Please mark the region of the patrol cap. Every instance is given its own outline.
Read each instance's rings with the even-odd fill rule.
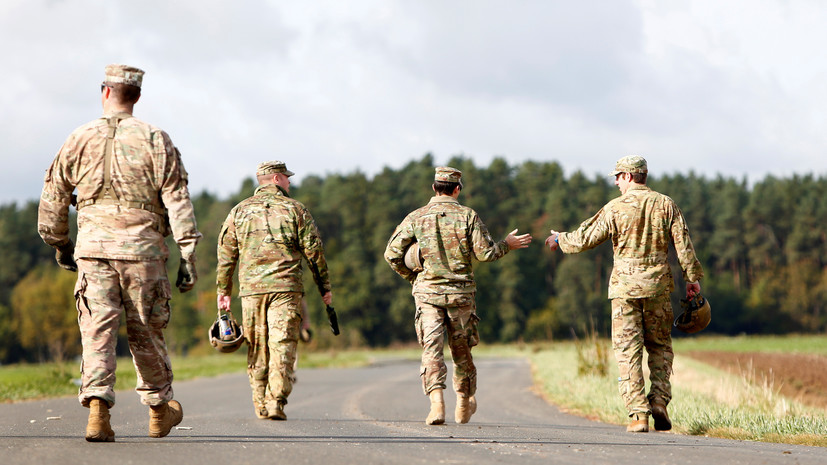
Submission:
[[[281,161],[277,161],[273,160],[275,161],[270,161],[259,163],[257,167],[256,175],[259,176],[278,173],[282,173],[289,177],[294,175],[294,173],[286,168],[285,163]]]
[[[608,176],[616,176],[621,173],[648,173],[647,161],[642,157],[634,155],[628,156],[619,159],[616,163],[615,170],[609,173]]]
[[[130,66],[118,64],[111,64],[106,66],[104,83],[116,84],[119,83],[135,86],[140,88],[142,84],[142,79],[144,74],[143,70]]]
[[[436,167],[434,180],[437,181],[458,183],[462,186],[461,178],[462,174],[461,171],[452,167]]]

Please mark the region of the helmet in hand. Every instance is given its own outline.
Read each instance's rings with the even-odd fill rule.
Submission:
[[[210,328],[208,335],[209,335],[210,344],[218,351],[224,353],[230,353],[239,349],[244,342],[244,337],[242,328],[238,325],[231,312],[227,312],[223,314],[219,310],[219,316]]]
[[[687,299],[681,299],[681,306],[684,312],[676,318],[674,322],[674,326],[686,333],[690,334],[698,332],[707,327],[711,320],[711,309],[708,300],[704,298],[701,294],[697,294],[692,297]]]

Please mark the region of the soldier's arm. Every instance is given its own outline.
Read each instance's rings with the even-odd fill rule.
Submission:
[[[323,298],[331,291],[328,268],[324,253],[323,243],[319,231],[311,214],[305,209],[300,209],[297,220],[300,246],[301,252],[307,261],[315,282],[320,293]]]
[[[235,209],[233,209],[228,216],[223,225],[218,238],[216,276],[217,293],[218,297],[231,295],[233,286],[233,278],[238,260],[239,254],[238,244],[234,222],[234,217]]]
[[[696,255],[693,244],[690,237],[686,221],[676,204],[670,202],[672,220],[671,225],[671,233],[672,239],[680,265],[683,271],[683,278],[688,283],[696,283],[703,278],[703,271],[700,263]]]
[[[404,261],[404,254],[407,249],[414,241],[415,237],[413,231],[412,223],[407,216],[404,221],[397,227],[388,242],[384,253],[384,257],[386,261],[395,272],[412,284],[418,275],[406,267]]]
[[[561,251],[568,254],[579,253],[593,248],[607,240],[610,236],[609,224],[605,212],[605,208],[603,208],[592,217],[583,222],[576,230],[569,232],[561,232],[557,238]]]
[[[479,261],[486,262],[497,260],[509,252],[510,248],[507,239],[495,242],[492,238],[484,223],[483,223],[475,212],[471,220],[472,227],[471,232],[471,240],[474,254]]]
[[[65,144],[47,171],[45,177],[38,209],[38,232],[45,243],[53,247],[59,247],[67,244],[70,240],[69,235],[68,212],[74,187],[67,178],[63,161],[63,154],[66,149]]]
[[[173,237],[179,249],[182,259],[192,261],[195,257],[195,248],[202,235],[197,229],[196,220],[188,189],[188,176],[181,159],[180,153],[165,133],[161,132],[163,140],[163,147],[168,163],[160,193],[163,204],[167,210]]]

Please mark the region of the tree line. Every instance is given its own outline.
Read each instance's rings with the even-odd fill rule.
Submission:
[[[780,178],[769,176],[751,186],[746,180],[721,177],[709,178],[693,174],[651,174],[649,186],[675,199],[686,217],[695,247],[706,274],[701,286],[713,309],[713,320],[706,332],[723,334],[814,333],[827,331],[827,234],[823,225],[827,223],[827,179],[808,175]],[[469,158],[456,156],[447,163],[463,171],[464,186],[459,201],[477,211],[496,240],[516,228],[535,236],[529,249],[514,251],[500,261],[475,265],[479,327],[483,343],[562,339],[593,325],[602,335],[609,335],[610,317],[607,284],[612,264],[611,244],[606,243],[587,253],[569,256],[547,252],[542,244],[550,229],[572,230],[619,193],[609,177],[576,173],[566,176],[558,162],[524,162],[514,166],[497,157],[486,167],[476,166]],[[411,211],[429,202],[435,164],[430,154],[399,169],[386,168],[371,178],[360,172],[307,177],[291,187],[291,194],[310,208],[323,237],[342,335],[335,339],[327,329],[324,307],[309,273],[305,271],[305,290],[317,348],[393,345],[415,341],[413,326],[414,307],[409,284],[397,276],[383,260],[383,250],[396,225]],[[76,356],[80,350],[73,295],[75,275],[57,268],[52,251],[36,233],[37,201],[21,204],[0,205],[0,362],[38,361]],[[215,288],[216,243],[221,224],[232,207],[255,191],[252,177],[244,181],[237,192],[224,200],[208,192],[194,194],[193,202],[202,238],[197,251],[198,284],[189,294],[173,293],[171,319],[167,332],[170,349],[180,354],[210,350],[206,332],[216,317]],[[671,260],[678,290],[672,296],[677,313],[683,285],[674,255]],[[169,274],[174,279],[178,262],[172,241]],[[240,302],[234,301],[234,312],[240,317]]]

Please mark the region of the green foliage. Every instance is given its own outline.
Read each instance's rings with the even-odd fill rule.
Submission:
[[[46,265],[39,265],[28,273],[14,288],[11,298],[14,329],[22,348],[37,355],[40,361],[48,359],[62,361],[68,356],[79,354],[79,331],[76,323],[78,315],[73,295],[74,284],[77,274],[66,271],[60,268]]]
[[[827,224],[827,180],[809,175],[782,179],[770,176],[753,185],[719,176],[710,180],[691,172],[650,177],[649,185],[676,200],[687,219],[694,244],[706,272],[702,290],[713,306],[713,320],[705,333],[822,333],[827,330],[827,235],[822,225]],[[545,251],[542,243],[550,229],[571,230],[598,211],[606,202],[620,194],[607,177],[564,172],[559,163],[528,161],[514,166],[497,157],[487,166],[477,166],[469,157],[457,156],[446,163],[463,170],[464,187],[459,200],[477,211],[496,240],[516,228],[535,237],[530,249],[514,251],[495,263],[475,264],[480,335],[485,342],[533,341],[570,338],[571,328],[582,328],[592,320],[597,332],[608,334],[611,316],[606,286],[612,265],[612,249],[608,243],[582,254],[569,256]],[[394,274],[381,257],[393,230],[409,212],[429,202],[435,157],[426,155],[397,169],[385,168],[371,179],[363,173],[311,175],[291,187],[291,194],[309,208],[321,232],[331,272],[334,302],[344,334],[334,338],[328,329],[324,307],[309,273],[305,272],[305,289],[311,322],[320,349],[366,345],[383,346],[415,342],[412,326],[414,310],[409,284]],[[20,285],[39,265],[57,273],[52,249],[43,244],[36,232],[37,202],[0,206],[0,250],[4,259],[0,272],[0,363],[53,357],[43,344],[24,343],[17,329],[24,317],[13,312],[12,290],[17,288],[18,298],[32,302],[47,298],[32,281]],[[254,193],[255,180],[245,179],[237,192],[224,200],[205,192],[192,197],[199,228],[204,236],[197,250],[198,283],[187,295],[174,291],[167,340],[173,353],[209,353],[206,334],[215,317],[215,248],[220,227],[233,205]],[[173,240],[167,239],[172,252],[167,269],[174,282],[179,260]],[[672,263],[678,291],[672,296],[675,305],[683,286],[675,259]],[[77,334],[76,321],[67,319],[60,324]],[[64,349],[69,355],[78,344],[64,340]],[[121,339],[119,355],[129,354]],[[71,287],[66,283],[66,298],[71,301]],[[240,317],[240,304],[234,300],[236,316]],[[54,274],[68,280],[75,274]]]

